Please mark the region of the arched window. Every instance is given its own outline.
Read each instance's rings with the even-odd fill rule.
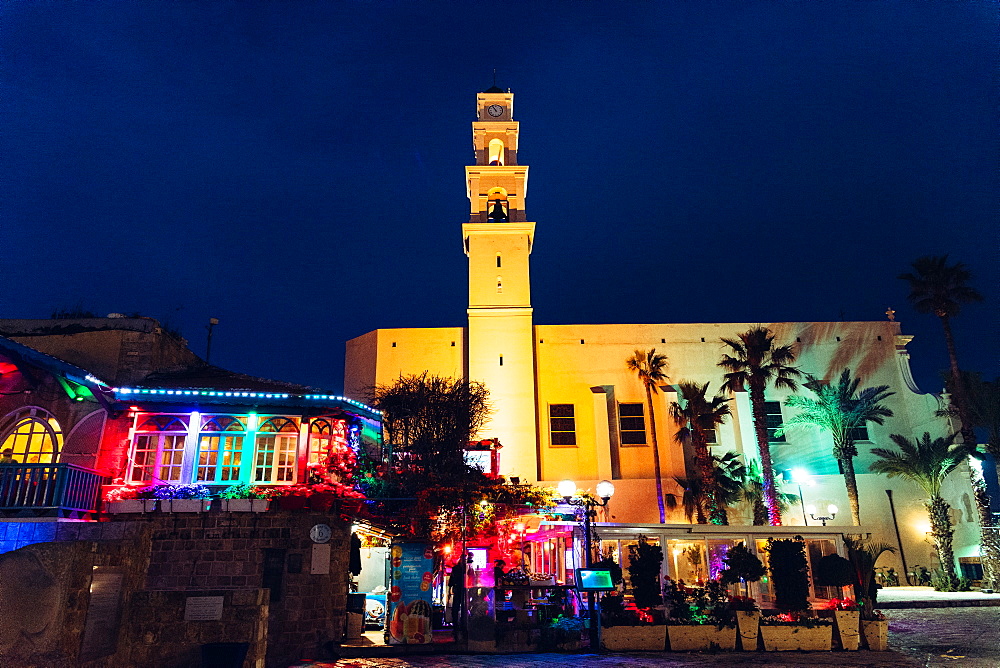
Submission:
[[[299,427],[294,420],[283,417],[272,417],[261,424],[257,433],[254,466],[254,482],[290,483],[295,481],[297,449]]]
[[[226,416],[207,416],[203,420],[199,436],[197,470],[197,481],[213,483],[234,482],[239,480],[242,454],[242,448],[246,430],[244,423],[234,417]]]
[[[61,428],[53,416],[42,408],[34,408],[24,409],[15,415],[9,427],[4,434],[0,450],[12,449],[14,458],[20,463],[54,463],[58,461],[59,453],[63,444],[63,437]]]
[[[127,479],[131,482],[180,482],[188,424],[188,416],[154,415],[145,418],[137,427],[133,440],[129,474]]]
[[[488,164],[492,166],[504,166],[504,143],[499,139],[492,139],[488,145],[488,149],[489,159]]]

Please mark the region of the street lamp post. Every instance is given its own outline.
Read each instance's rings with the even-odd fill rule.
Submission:
[[[584,535],[585,565],[588,569],[592,564],[592,547],[591,528],[592,518],[597,517],[595,508],[607,506],[610,499],[614,493],[614,485],[605,479],[596,485],[596,492],[601,501],[599,502],[588,496],[576,497],[577,485],[572,480],[564,480],[558,484],[558,492],[563,498],[564,502],[570,505],[582,507],[584,511]],[[600,646],[599,626],[600,624],[594,592],[587,592],[590,646],[592,651],[597,651]]]
[[[828,516],[821,516],[817,517],[815,514],[817,510],[815,505],[810,504],[806,509],[810,517],[814,520],[822,522],[822,526],[826,526],[828,520],[832,520],[835,519],[838,509],[836,505],[830,503],[827,507]]]

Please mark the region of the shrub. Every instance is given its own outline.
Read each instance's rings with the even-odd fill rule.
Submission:
[[[659,580],[663,558],[663,552],[661,546],[650,544],[645,535],[639,535],[636,545],[629,545],[629,561],[628,572],[635,604],[639,608],[652,608],[661,604],[663,599],[661,593]]]
[[[854,567],[849,560],[836,554],[831,554],[823,557],[816,562],[815,571],[816,583],[825,586],[841,587],[856,584],[856,577]]]
[[[163,485],[155,486],[153,493],[154,497],[161,500],[168,499],[207,499],[212,497],[211,491],[203,485],[199,484],[181,484],[177,485]]]
[[[227,499],[260,499],[267,498],[267,494],[266,490],[251,485],[247,483],[241,482],[230,486],[224,490],[219,494],[220,498]]]
[[[109,490],[105,495],[105,501],[110,502],[114,502],[127,500],[131,500],[139,498],[139,494],[140,488],[133,486],[124,486]]]
[[[769,556],[769,565],[774,592],[776,607],[781,610],[798,612],[807,610],[811,607],[808,601],[809,589],[808,563],[806,559],[804,541],[799,538],[793,539],[778,539],[770,538],[765,549]]]

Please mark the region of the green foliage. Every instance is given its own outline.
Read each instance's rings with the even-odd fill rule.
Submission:
[[[830,554],[819,559],[814,566],[816,581],[817,585],[826,586],[841,587],[855,584],[856,578],[854,567],[849,560],[836,554]]]
[[[242,482],[232,485],[219,493],[219,497],[225,499],[260,499],[267,498],[267,494],[262,490],[247,483]]]
[[[750,583],[758,581],[765,575],[766,571],[760,559],[741,542],[729,549],[723,560],[727,568],[720,573],[720,581],[724,584]]]
[[[640,534],[635,545],[629,545],[629,564],[628,569],[630,582],[635,603],[638,608],[651,608],[662,604],[662,597],[660,589],[660,575],[663,558],[662,548],[649,542],[646,536]]]
[[[969,457],[975,455],[975,448],[964,443],[953,444],[954,436],[931,439],[930,434],[925,432],[922,438],[911,441],[902,435],[894,434],[889,436],[899,449],[873,448],[871,453],[879,458],[869,466],[873,472],[884,474],[891,478],[898,476],[905,478],[919,485],[930,498],[939,496],[944,479]]]
[[[592,562],[591,568],[598,570],[609,570],[612,582],[616,587],[624,582],[622,567],[610,556],[607,556],[599,561]]]
[[[872,582],[875,577],[875,565],[880,556],[886,552],[895,553],[895,549],[883,543],[871,541],[858,537],[844,536],[844,542],[848,552],[848,560],[852,563],[856,577],[854,587],[855,599],[858,603],[862,619],[871,620],[880,619],[880,614],[876,610],[873,602],[869,594]]]
[[[781,610],[796,612],[809,610],[809,574],[804,542],[799,536],[794,539],[769,539],[766,548],[774,593],[776,607]]]

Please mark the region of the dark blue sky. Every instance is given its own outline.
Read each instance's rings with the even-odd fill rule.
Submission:
[[[234,370],[339,389],[345,340],[375,328],[464,325],[467,283],[459,227],[467,217],[463,165],[470,163],[475,93],[496,83],[515,92],[515,117],[522,122],[520,161],[531,166],[527,216],[538,223],[532,277],[536,323],[878,320],[891,304],[909,334],[918,383],[935,392],[946,360],[938,321],[910,310],[899,275],[919,255],[947,253],[970,266],[987,302],[967,308],[955,324],[964,366],[996,375],[998,346],[996,4],[992,2],[451,2],[57,2],[8,0],[0,5],[0,255],[5,266],[0,317],[47,317],[55,309],[144,313],[176,326],[203,353],[206,322],[218,316],[212,361]]]

